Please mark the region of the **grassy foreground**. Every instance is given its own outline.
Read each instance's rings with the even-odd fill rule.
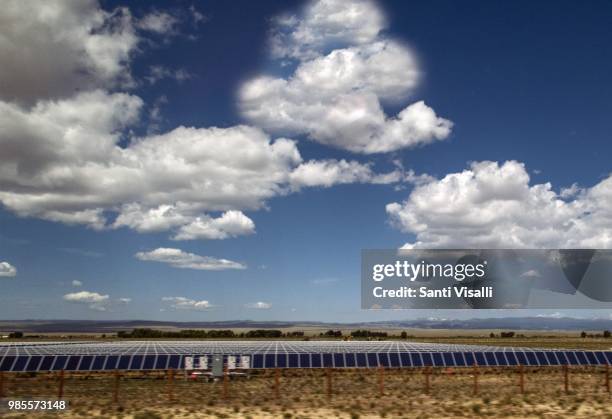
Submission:
[[[474,395],[474,371],[470,369],[433,369],[429,379],[429,392],[424,370],[400,369],[382,371],[371,369],[332,371],[330,382],[326,370],[285,370],[280,372],[277,391],[275,371],[254,373],[249,379],[241,378],[224,382],[188,381],[179,375],[171,383],[163,373],[150,373],[145,376],[134,374],[122,376],[119,383],[118,402],[113,402],[114,376],[106,374],[67,375],[64,386],[64,398],[70,401],[71,411],[60,414],[49,414],[45,417],[131,417],[135,418],[206,417],[285,417],[316,418],[339,417],[351,418],[384,417],[429,418],[471,417],[540,418],[576,417],[581,418],[612,417],[612,399],[604,386],[603,368],[572,368],[569,377],[569,392],[565,393],[563,371],[555,368],[525,369],[523,394],[520,388],[520,377],[516,369],[480,369],[478,376],[478,393]],[[58,389],[57,375],[40,374],[35,377],[11,375],[5,385],[8,398],[39,397],[56,398]],[[3,415],[8,418],[28,418],[34,415],[14,412]]]

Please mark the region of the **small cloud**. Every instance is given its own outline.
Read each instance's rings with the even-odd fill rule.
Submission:
[[[119,298],[118,301],[122,303],[127,304],[131,302],[132,300],[131,298],[123,297],[124,298]]]
[[[165,263],[173,267],[183,269],[208,270],[244,269],[247,267],[240,263],[225,259],[219,259],[207,256],[202,256],[185,252],[180,249],[172,248],[158,248],[148,252],[140,252],[136,253],[135,257],[140,260],[145,261],[152,261],[161,263]]]
[[[298,310],[295,308],[291,308],[291,312],[295,312]]]
[[[206,300],[195,300],[184,297],[164,297],[161,299],[163,302],[167,302],[171,304],[170,307],[175,310],[190,310],[201,311],[208,310],[214,307]]]
[[[196,25],[202,23],[206,22],[208,19],[208,17],[196,9],[194,5],[189,6],[189,11],[191,14],[193,21]]]
[[[144,77],[150,84],[154,84],[159,81],[163,79],[171,79],[175,80],[180,83],[187,80],[192,78],[194,76],[185,69],[170,69],[166,67],[159,65],[154,65],[149,68],[149,75]]]
[[[77,280],[73,280],[71,283],[72,286],[76,287],[80,287],[84,284],[81,281]]]
[[[141,18],[136,24],[137,27],[142,30],[158,34],[172,35],[176,34],[176,27],[179,21],[176,17],[168,13],[159,11],[154,11]]]
[[[5,261],[4,262],[0,262],[0,277],[15,277],[17,273],[17,269],[12,265]]]
[[[99,303],[107,301],[109,299],[109,295],[103,295],[96,292],[84,291],[79,291],[81,292],[69,293],[63,296],[64,300],[72,302],[81,303]]]
[[[248,303],[244,306],[247,308],[254,309],[269,309],[273,306],[272,305],[271,303],[263,302],[258,302]]]
[[[537,278],[541,277],[541,274],[536,270],[532,270],[529,270],[521,274],[520,276],[524,278]]]

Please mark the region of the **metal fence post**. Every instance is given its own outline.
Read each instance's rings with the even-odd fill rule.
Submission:
[[[331,399],[332,395],[332,373],[331,368],[327,368],[326,371],[326,380],[327,384],[326,388],[327,398],[330,399]]]
[[[276,368],[275,369],[275,376],[274,387],[275,397],[276,401],[278,401],[280,396],[280,369]]]
[[[428,365],[425,369],[425,393],[428,394],[429,394],[430,390],[430,379],[431,367],[429,366]]]
[[[606,390],[609,394],[610,392],[610,365],[608,364],[606,364],[605,371],[605,384]]]
[[[473,365],[474,372],[473,393],[475,395],[477,395],[479,391],[479,384],[478,380],[479,376],[478,364],[475,362]]]
[[[64,371],[62,368],[59,373],[59,380],[58,395],[58,399],[62,399],[63,398],[64,390]]]
[[[520,390],[521,394],[524,394],[524,368],[522,364],[519,364],[519,372],[520,376],[519,381]]]
[[[4,386],[5,388],[4,379],[4,372],[2,371],[0,371],[0,398],[1,398],[5,397],[5,393]]]
[[[224,370],[223,381],[223,399],[226,400],[227,400],[229,392],[228,393],[229,375],[227,365]]]
[[[569,392],[569,369],[567,364],[565,364],[563,365],[564,375],[564,389],[566,394],[570,393]]]
[[[115,369],[114,373],[114,377],[113,394],[113,403],[118,403],[118,399],[119,389],[120,378],[119,371]]]
[[[383,366],[379,366],[379,393],[381,397],[384,395],[384,368]]]
[[[174,370],[175,369],[171,368],[167,370],[168,382],[168,401],[172,401],[174,397]]]

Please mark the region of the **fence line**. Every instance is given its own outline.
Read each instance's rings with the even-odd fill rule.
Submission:
[[[400,368],[386,368],[382,367],[369,369],[360,368],[339,370],[330,368],[311,369],[310,373],[323,373],[322,393],[330,400],[334,394],[353,394],[349,391],[334,393],[332,376],[337,374],[339,380],[343,379],[343,372],[359,372],[363,376],[370,376],[377,385],[379,397],[386,396],[387,370],[391,373],[396,372],[400,378],[403,371],[407,372],[406,377],[421,373],[424,377],[423,393],[435,396],[435,386],[431,381],[434,376],[444,376],[445,380],[452,380],[454,376],[466,376],[473,375],[473,385],[472,392],[475,397],[480,393],[480,379],[485,376],[500,376],[515,377],[514,373],[519,375],[518,385],[521,395],[526,392],[528,374],[524,365],[519,365],[515,368],[483,367],[475,364],[470,368],[464,368],[457,371],[446,368],[433,368],[429,366],[421,368],[404,369]],[[119,371],[92,373],[66,372],[62,370],[54,375],[48,374],[44,377],[36,376],[34,382],[43,382],[50,378],[57,381],[57,396],[59,400],[65,397],[65,382],[67,378],[84,377],[93,375],[105,378],[110,376],[112,383],[110,398],[113,404],[118,404],[121,379],[139,376],[136,372]],[[603,387],[608,394],[611,390],[610,381],[610,366],[600,367],[579,367],[575,369],[571,368],[567,365],[563,365],[560,372],[559,380],[559,391],[563,390],[565,394],[570,394],[571,384],[570,377],[575,374],[592,371],[597,372],[597,384],[596,389]],[[276,368],[273,373],[272,382],[273,397],[276,402],[283,400],[281,388],[281,376],[283,386],[291,384],[293,378],[299,377],[304,378],[314,376],[310,374],[303,374],[305,370],[286,369]],[[8,393],[16,394],[21,379],[27,380],[26,373],[6,373],[0,372],[0,397],[8,397]],[[166,387],[167,397],[169,402],[175,401],[176,369],[158,370],[145,374],[148,380],[151,376],[167,379]],[[221,380],[223,401],[230,399],[231,374],[225,367]],[[528,372],[543,371],[540,376],[544,376],[549,372],[559,373],[558,369],[554,367],[543,368],[531,367]],[[252,375],[269,382],[271,373],[258,373],[262,370],[249,370]],[[121,397],[123,402],[127,402],[127,394]],[[186,374],[184,380],[188,379]],[[601,379],[603,375],[603,384]]]

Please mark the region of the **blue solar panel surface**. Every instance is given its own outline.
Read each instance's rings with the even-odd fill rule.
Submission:
[[[22,372],[31,371],[75,371],[140,370],[184,369],[189,356],[194,359],[207,358],[209,366],[212,355],[235,356],[239,366],[241,357],[247,357],[251,368],[325,368],[421,367],[426,366],[445,367],[488,366],[517,366],[600,365],[612,364],[612,351],[559,350],[467,345],[435,344],[385,341],[377,342],[367,342],[259,341],[255,342],[239,341],[132,341],[128,342],[72,342],[18,343],[0,344],[0,371]]]

